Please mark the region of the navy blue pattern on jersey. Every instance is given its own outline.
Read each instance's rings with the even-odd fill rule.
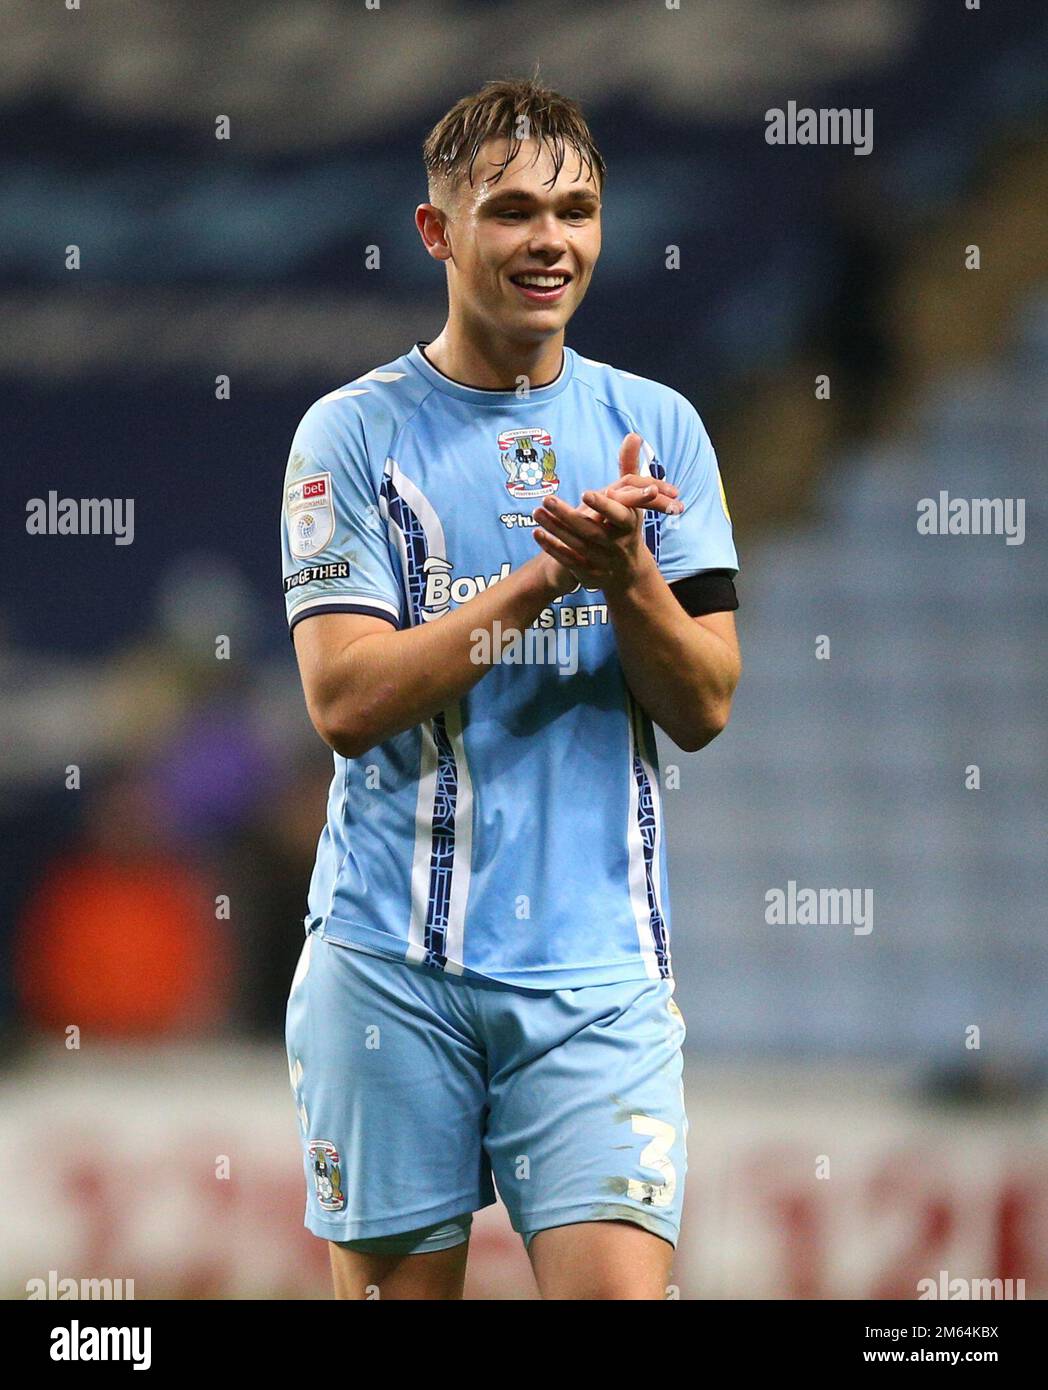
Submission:
[[[637,819],[643,848],[646,889],[651,928],[660,977],[667,978],[670,973],[666,926],[658,901],[654,881],[656,842],[656,818],[652,786],[639,752],[635,752],[633,758],[633,773],[638,789]],[[639,718],[634,726],[640,738]]]
[[[458,796],[458,771],[455,754],[447,731],[445,714],[441,711],[429,722],[437,752],[436,783],[431,823],[430,870],[424,936],[425,963],[443,969],[446,964],[446,938],[450,911],[456,840],[455,821]],[[424,526],[414,510],[399,493],[391,475],[388,471],[383,479],[381,492],[391,521],[403,535],[407,572],[405,576],[410,606],[411,625],[421,624],[425,581],[425,563],[430,553]]]
[[[654,559],[658,562],[664,513],[647,511],[643,515],[643,529],[644,539]],[[649,472],[652,477],[658,480],[666,479],[666,470],[657,460],[653,460],[649,467]]]
[[[445,715],[441,712],[433,717],[432,729],[438,755],[431,833],[430,878],[424,941],[426,963],[443,968],[446,963],[446,940],[451,900],[455,845],[455,818],[458,790],[457,766],[453,749],[447,733]]]
[[[425,532],[421,522],[413,510],[400,495],[388,470],[383,478],[380,491],[386,506],[388,515],[403,537],[406,557],[406,579],[411,625],[421,624],[425,584],[424,563],[428,556],[428,547]]]

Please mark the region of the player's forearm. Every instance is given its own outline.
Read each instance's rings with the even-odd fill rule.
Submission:
[[[538,556],[448,614],[404,631],[369,634],[350,643],[328,672],[322,719],[327,741],[342,755],[353,758],[391,737],[429,719],[471,689],[491,667],[478,659],[477,632],[491,632],[497,620],[504,635],[527,628],[560,592],[548,579],[549,568]]]
[[[609,615],[615,629],[620,662],[631,692],[651,719],[684,751],[696,751],[711,741],[726,726],[739,673],[734,653],[724,641],[690,617],[678,602],[649,554],[638,579],[625,591],[606,595]]]

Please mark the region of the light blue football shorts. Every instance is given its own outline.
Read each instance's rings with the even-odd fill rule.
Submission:
[[[495,1202],[495,1186],[525,1244],[541,1229],[594,1220],[626,1220],[677,1244],[686,1172],[687,1125],[682,1084],[684,1021],[672,998],[672,980],[643,980],[556,990],[534,990],[453,975],[327,941],[315,931],[306,937],[287,1006],[286,1041],[291,1083],[300,1122],[307,1193],[305,1225],[315,1235],[365,1251],[409,1254],[446,1248],[468,1240],[473,1212]]]

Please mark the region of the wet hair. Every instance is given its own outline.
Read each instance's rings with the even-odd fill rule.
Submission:
[[[454,190],[464,177],[473,187],[473,169],[480,148],[488,139],[508,139],[507,153],[489,182],[497,183],[508,164],[517,156],[524,140],[532,138],[549,149],[554,167],[551,188],[561,171],[570,147],[602,193],[606,176],[606,165],[596,146],[578,103],[542,85],[537,77],[525,79],[500,79],[487,82],[478,92],[460,99],[433,128],[422,146],[431,199]]]

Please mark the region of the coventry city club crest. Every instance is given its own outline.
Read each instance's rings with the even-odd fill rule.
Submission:
[[[506,473],[506,488],[514,498],[523,499],[543,497],[556,492],[560,482],[556,472],[556,458],[549,433],[541,429],[531,428],[504,431],[498,437],[501,464]]]
[[[345,1196],[342,1190],[342,1180],[339,1153],[333,1144],[327,1141],[309,1141],[308,1150],[316,1187],[318,1205],[325,1211],[339,1211],[345,1207]]]

